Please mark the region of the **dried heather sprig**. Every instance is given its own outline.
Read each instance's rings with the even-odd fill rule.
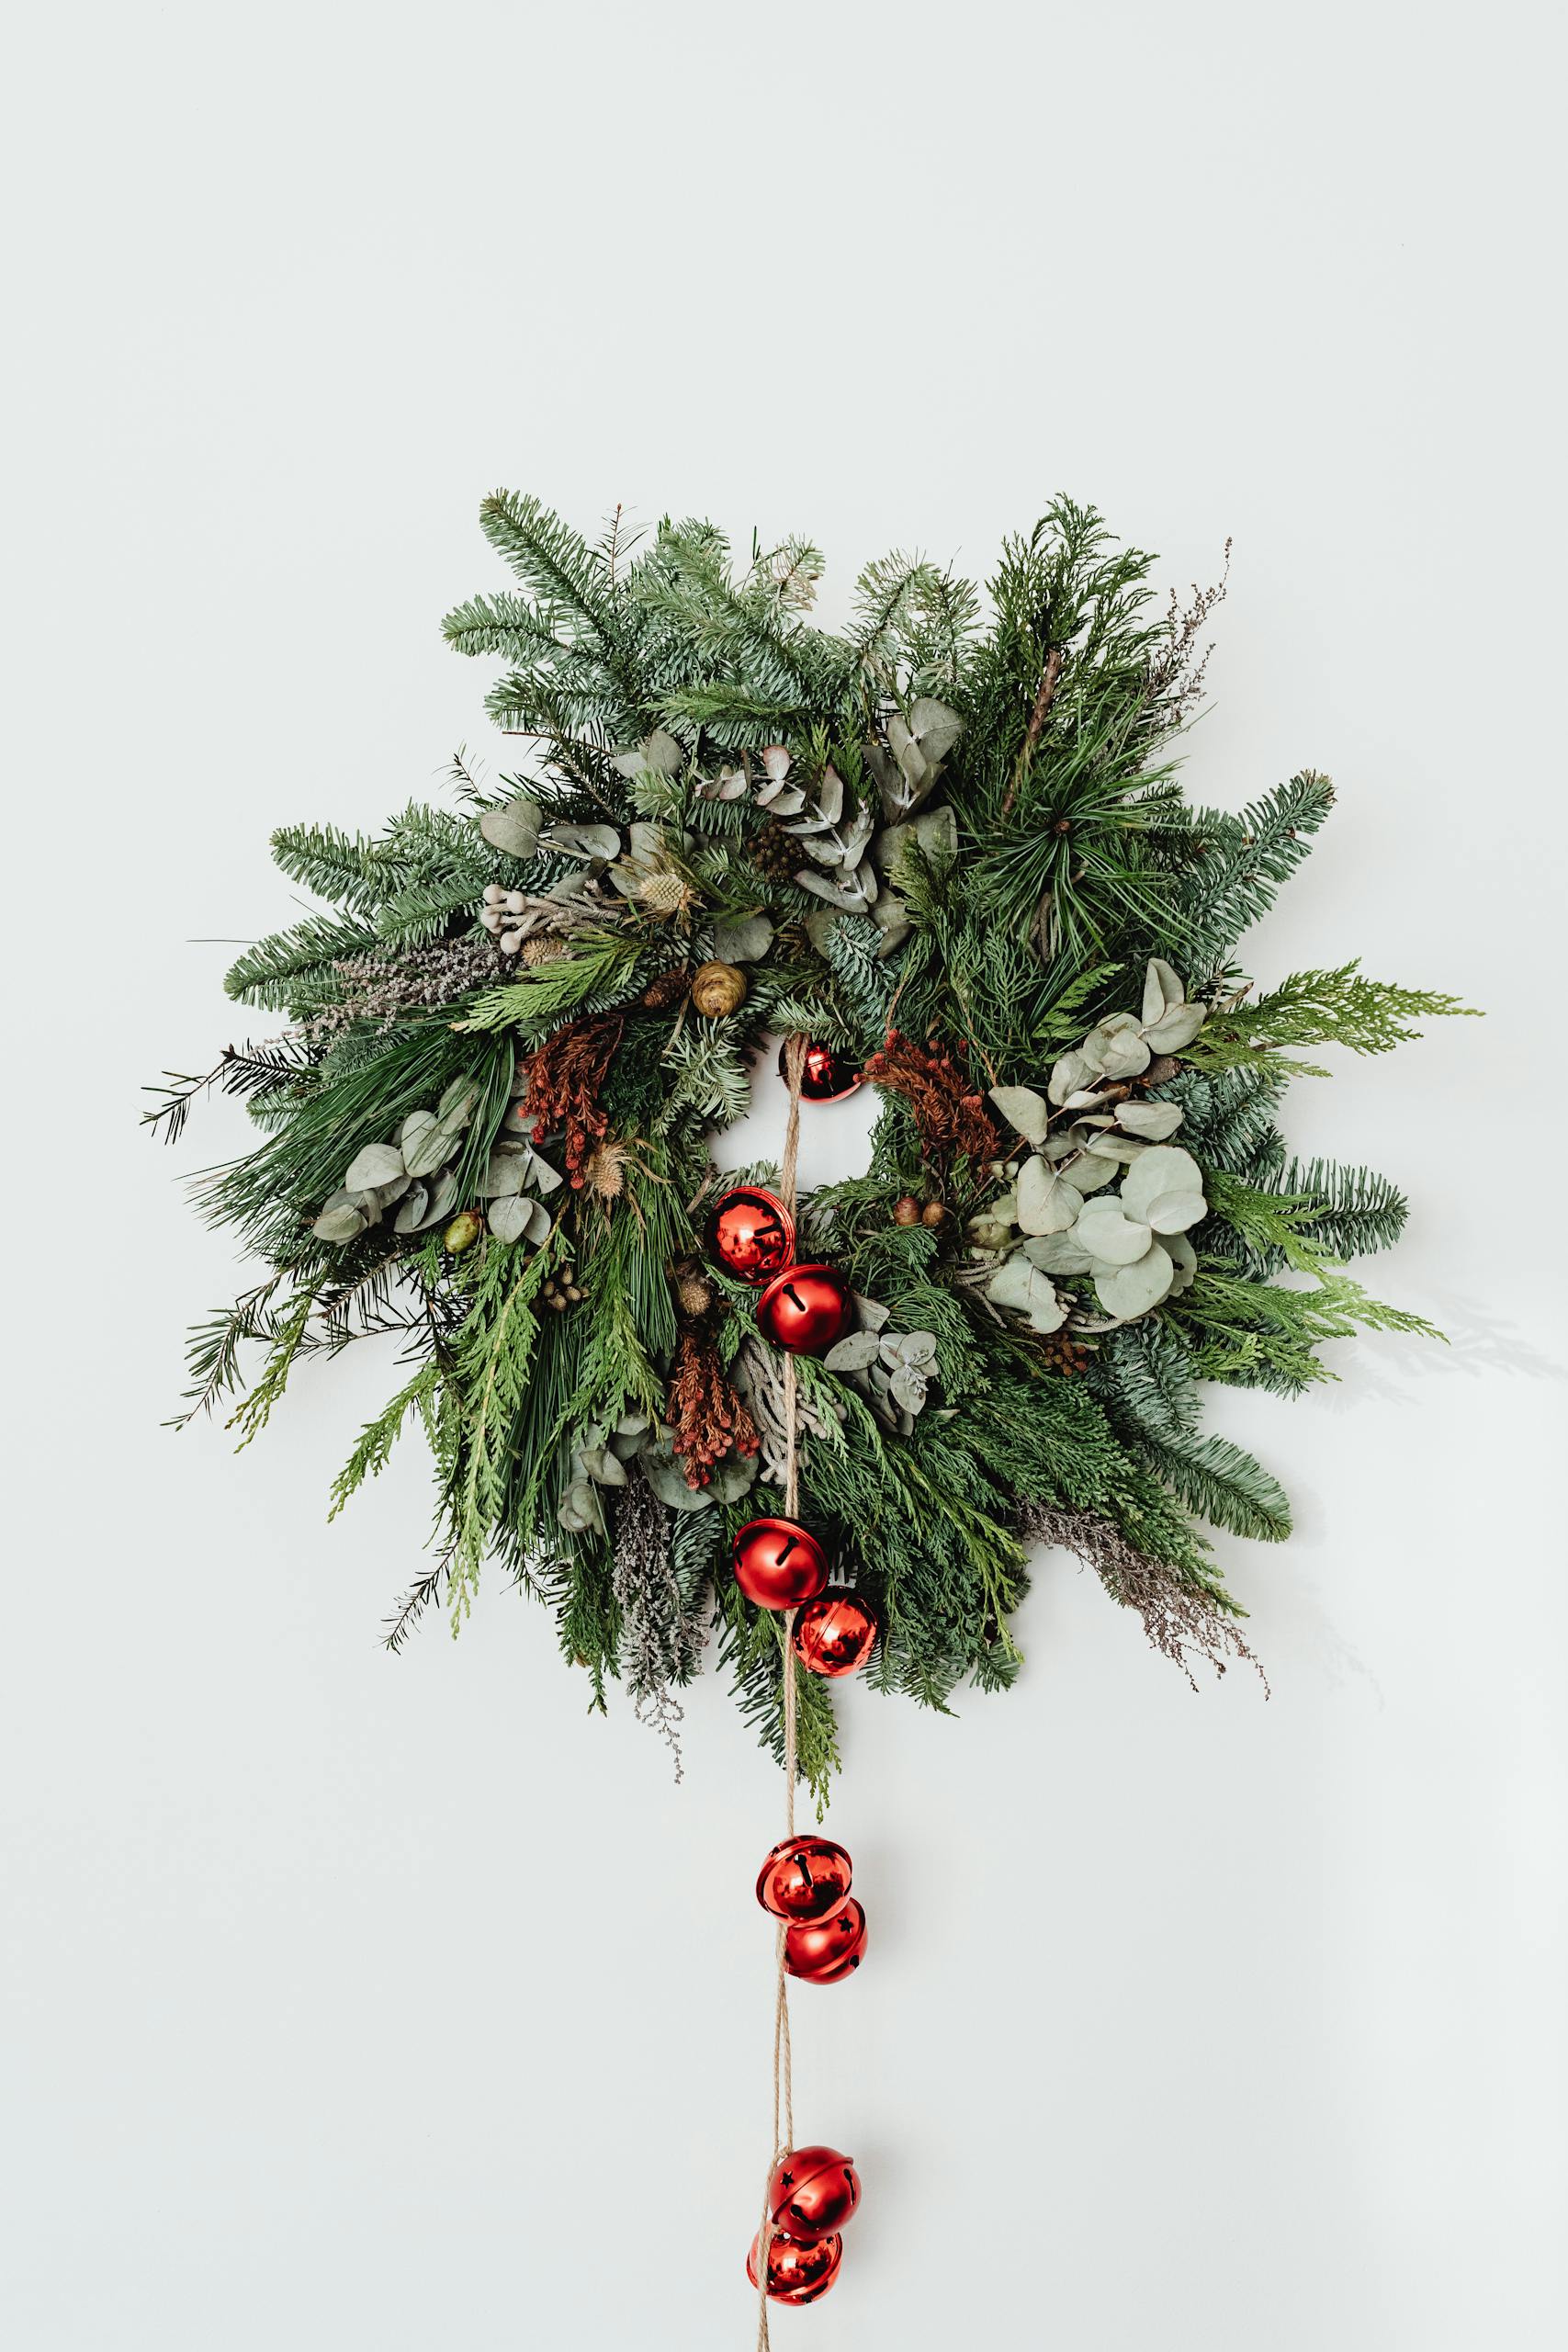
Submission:
[[[1024,1506],[1019,1517],[1019,1532],[1028,1539],[1069,1550],[1095,1570],[1112,1600],[1139,1612],[1150,1645],[1180,1668],[1194,1690],[1198,1686],[1189,1663],[1190,1653],[1203,1657],[1222,1677],[1229,1661],[1243,1660],[1253,1666],[1268,1692],[1268,1677],[1236,1624],[1210,1593],[1180,1578],[1172,1569],[1144,1554],[1110,1521],[1096,1515],[1032,1502]]]

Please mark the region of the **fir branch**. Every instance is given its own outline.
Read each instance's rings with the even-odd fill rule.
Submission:
[[[452,1025],[460,1032],[513,1029],[531,1036],[547,1031],[608,991],[628,994],[639,949],[636,942],[594,934],[579,934],[580,943],[571,955],[536,968],[522,978],[479,996],[462,1021]]]

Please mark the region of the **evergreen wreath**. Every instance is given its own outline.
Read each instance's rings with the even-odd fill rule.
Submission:
[[[167,1083],[148,1119],[172,1139],[205,1088],[242,1094],[265,1139],[196,1182],[204,1215],[240,1230],[268,1272],[192,1335],[186,1421],[228,1399],[242,1444],[262,1430],[298,1363],[366,1336],[397,1335],[405,1375],[333,1483],[333,1516],[417,1421],[437,1473],[434,1554],[388,1625],[393,1649],[432,1603],[462,1621],[488,1557],[555,1611],[562,1648],[603,1703],[614,1679],[670,1739],[711,1624],[743,1711],[780,1752],[784,1635],[727,1573],[737,1525],[783,1505],[783,1360],[759,1333],[755,1294],[704,1255],[713,1134],[748,1108],[750,1064],[767,1041],[807,1034],[882,1092],[867,1172],[802,1199],[800,1255],[832,1259],[853,1283],[857,1327],[821,1360],[797,1359],[800,1506],[878,1612],[872,1682],[940,1708],[960,1683],[1005,1687],[1021,1663],[1010,1629],[1033,1543],[1072,1550],[1182,1668],[1251,1655],[1201,1523],[1270,1542],[1291,1530],[1285,1493],[1240,1446],[1200,1429],[1205,1382],[1295,1393],[1333,1375],[1321,1350],[1357,1329],[1430,1331],[1350,1279],[1344,1261],[1394,1241],[1407,1207],[1393,1182],[1364,1168],[1292,1158],[1278,1124],[1282,1094],[1320,1044],[1382,1054],[1456,1000],[1368,979],[1354,962],[1257,987],[1235,962],[1237,943],[1303,859],[1334,799],[1326,778],[1304,769],[1236,815],[1186,803],[1172,752],[1199,702],[1216,588],[1156,604],[1150,555],[1113,541],[1096,511],[1064,498],[1003,550],[987,590],[898,553],[866,568],[842,633],[810,625],[821,555],[794,538],[739,564],[711,523],[666,521],[643,545],[615,523],[593,546],[533,497],[497,492],[481,508],[484,534],[521,583],[459,604],[443,626],[457,650],[505,664],[487,707],[523,749],[518,773],[490,787],[459,752],[451,808],[411,803],[375,838],[305,824],[273,835],[276,864],[328,906],[245,951],[226,978],[231,998],[287,1016],[285,1033]],[[800,1677],[799,1764],[820,1797],[838,1759],[827,1682]]]

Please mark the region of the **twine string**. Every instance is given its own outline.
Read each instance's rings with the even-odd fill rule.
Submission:
[[[756,2352],[770,2352],[768,2298],[768,2252],[774,2231],[771,2212],[771,2185],[775,2165],[795,2142],[785,1922],[779,1921],[775,1935],[772,2144],[764,2187],[757,2262],[759,2294]],[[783,1718],[786,1838],[795,1835],[795,1787],[797,1772],[797,1688],[793,1636],[797,1611],[791,1607],[783,1618]],[[781,1163],[780,1197],[792,1217],[795,1208],[802,1080],[808,1040],[797,1034],[787,1041],[784,1060],[789,1102],[784,1147]],[[784,1413],[785,1428],[785,1515],[795,1518],[799,1503],[797,1390],[795,1356],[786,1351],[784,1366]]]

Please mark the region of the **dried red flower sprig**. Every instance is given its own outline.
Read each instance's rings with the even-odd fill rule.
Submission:
[[[964,1155],[976,1161],[986,1162],[999,1156],[998,1136],[979,1092],[974,1089],[947,1049],[931,1041],[922,1046],[896,1030],[888,1031],[885,1047],[866,1061],[863,1078],[902,1097],[909,1102],[927,1157],[944,1159]]]
[[[697,1321],[685,1326],[679,1339],[669,1393],[668,1412],[673,1428],[672,1449],[682,1462],[686,1482],[694,1490],[707,1485],[716,1465],[732,1450],[746,1458],[758,1453],[761,1441],[750,1411],[730,1386],[720,1365],[716,1338],[705,1324]]]
[[[566,1171],[572,1189],[581,1190],[585,1180],[584,1164],[594,1147],[604,1139],[609,1122],[598,1101],[612,1059],[622,1039],[624,1022],[619,1014],[592,1016],[570,1023],[554,1033],[519,1064],[519,1075],[526,1086],[523,1102],[536,1138],[558,1129],[563,1132]]]

